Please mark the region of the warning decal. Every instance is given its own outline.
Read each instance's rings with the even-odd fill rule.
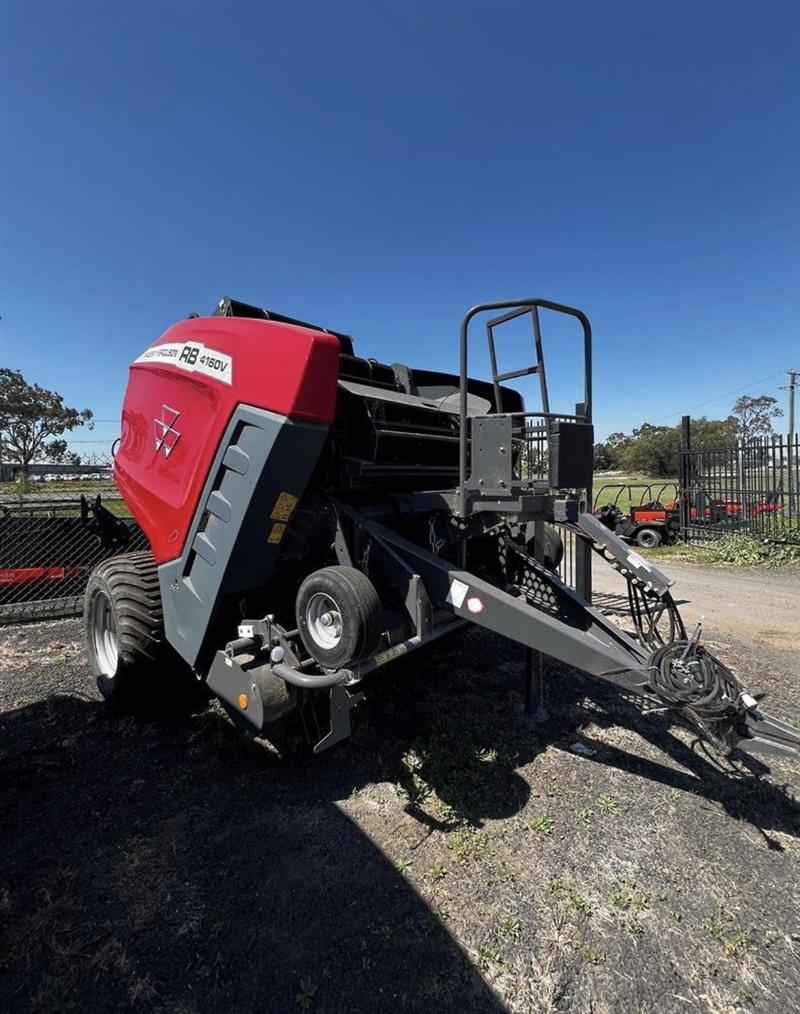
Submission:
[[[133,362],[137,364],[168,364],[191,373],[200,373],[226,384],[232,384],[232,359],[230,355],[207,348],[201,342],[187,342],[183,343],[166,343],[149,348]]]
[[[268,544],[279,544],[285,532],[286,526],[284,523],[276,522],[272,527],[267,539]]]
[[[463,604],[466,595],[469,589],[468,585],[456,579],[453,579],[446,599],[447,602],[452,604],[457,608],[461,608]]]
[[[273,521],[287,522],[289,519],[298,502],[298,497],[285,491],[280,493],[276,501],[270,516]]]

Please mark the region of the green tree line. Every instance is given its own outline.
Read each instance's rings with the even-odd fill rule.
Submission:
[[[667,426],[644,422],[629,433],[613,432],[606,440],[595,445],[595,468],[600,471],[616,470],[655,477],[677,477],[681,439],[681,425]],[[755,396],[744,395],[737,400],[730,415],[721,420],[710,419],[705,416],[691,419],[691,433],[693,446],[715,447],[729,444],[738,439],[745,441],[773,432],[773,420],[783,415],[775,398],[767,395]]]

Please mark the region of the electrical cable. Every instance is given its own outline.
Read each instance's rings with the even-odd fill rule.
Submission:
[[[763,383],[779,375],[782,375],[785,371],[781,370],[773,373],[766,377],[754,380],[744,386],[724,393],[720,395],[702,402],[689,406],[678,412],[672,412],[657,418],[653,420],[654,424],[679,415],[686,414],[694,409],[706,406],[729,396],[740,393],[758,384]]]

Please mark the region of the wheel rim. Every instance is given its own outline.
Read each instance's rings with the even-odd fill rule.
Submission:
[[[306,607],[306,625],[310,635],[316,644],[323,649],[333,649],[340,643],[342,636],[342,622],[341,613],[337,604],[329,595],[319,592],[311,596]]]
[[[647,532],[643,533],[640,539],[640,543],[643,547],[648,548],[652,548],[656,545],[657,541],[656,537],[654,533]]]
[[[95,656],[102,674],[110,679],[116,675],[118,660],[118,640],[116,628],[116,623],[110,599],[104,593],[97,593],[93,599],[91,620],[92,642]]]

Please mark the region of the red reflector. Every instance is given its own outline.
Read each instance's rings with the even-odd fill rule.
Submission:
[[[484,605],[481,599],[477,597],[471,597],[467,599],[467,609],[473,614],[479,614],[484,610]]]

